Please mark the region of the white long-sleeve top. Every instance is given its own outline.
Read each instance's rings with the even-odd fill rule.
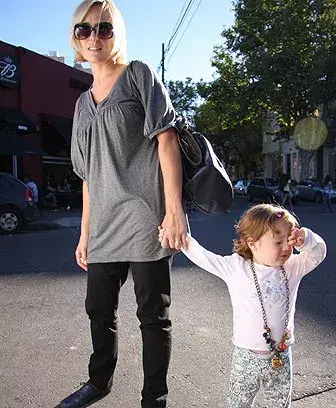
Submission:
[[[230,294],[233,311],[233,335],[232,340],[234,345],[247,349],[264,351],[268,350],[263,334],[264,328],[261,305],[257,294],[250,263],[241,256],[235,253],[228,256],[222,256],[205,249],[192,237],[188,234],[188,250],[181,250],[192,262],[207,271],[223,279],[226,283]],[[304,228],[306,236],[304,244],[298,248],[299,254],[292,254],[283,266],[288,277],[290,296],[289,323],[288,328],[291,334],[290,344],[294,342],[294,322],[295,306],[299,285],[302,278],[318,266],[326,256],[326,244],[320,236],[308,229]],[[268,326],[271,330],[272,338],[278,343],[281,339],[284,330],[286,314],[286,288],[285,281],[280,267],[271,267],[255,263],[255,268],[265,308]]]

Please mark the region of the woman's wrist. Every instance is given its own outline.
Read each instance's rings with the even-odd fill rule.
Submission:
[[[83,230],[81,230],[80,239],[80,241],[88,241],[89,237],[89,231]]]
[[[165,206],[166,210],[166,213],[175,214],[173,215],[178,214],[182,211],[183,211],[183,208],[181,200],[177,200],[175,201],[167,203],[167,201]]]

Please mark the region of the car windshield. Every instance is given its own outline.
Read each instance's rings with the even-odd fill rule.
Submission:
[[[266,185],[272,187],[277,187],[279,184],[278,180],[275,178],[266,178]]]

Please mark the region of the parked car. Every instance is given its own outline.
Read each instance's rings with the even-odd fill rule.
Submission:
[[[237,195],[247,195],[247,189],[248,181],[246,180],[238,180],[234,185],[234,193]]]
[[[323,199],[323,187],[322,183],[315,179],[305,179],[307,180],[302,180],[297,184],[296,188],[299,192],[299,198],[304,200],[311,201],[317,203],[322,203]],[[334,189],[332,190],[331,191],[331,197],[330,197],[332,201],[336,200],[336,190]]]
[[[16,233],[22,228],[23,224],[32,220],[36,212],[32,199],[32,194],[29,188],[22,182],[20,180],[9,174],[0,172],[0,233]]]
[[[271,203],[272,202],[277,202],[281,204],[281,200],[282,194],[279,187],[279,179],[272,177],[254,177],[249,183],[247,189],[247,195],[248,201],[253,202],[254,200],[259,201]],[[295,186],[292,190],[291,194],[292,202],[294,202],[298,200],[299,193]]]

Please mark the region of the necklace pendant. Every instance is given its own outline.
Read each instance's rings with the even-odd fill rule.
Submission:
[[[271,360],[271,364],[274,369],[276,369],[280,368],[283,364],[283,363],[279,355],[274,355],[276,356],[273,356]]]
[[[279,351],[282,352],[286,350],[287,348],[287,347],[286,343],[282,342],[283,343],[279,343],[278,348]]]

